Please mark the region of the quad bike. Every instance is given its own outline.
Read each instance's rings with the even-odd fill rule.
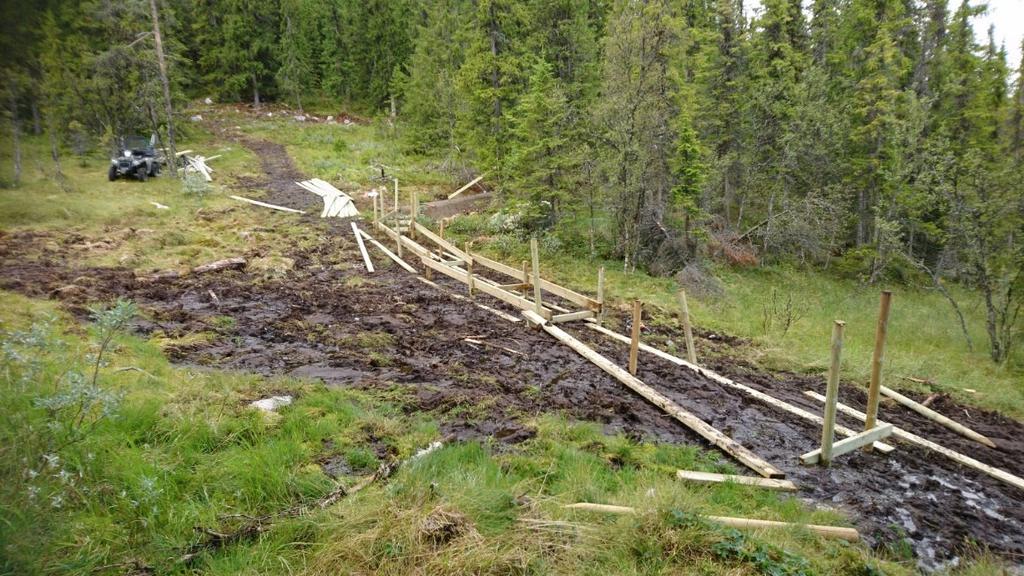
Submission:
[[[139,136],[124,138],[116,157],[112,158],[108,173],[109,180],[113,181],[119,178],[135,178],[145,182],[149,177],[158,175],[161,168],[161,162],[157,157],[155,147],[155,135],[148,140]]]

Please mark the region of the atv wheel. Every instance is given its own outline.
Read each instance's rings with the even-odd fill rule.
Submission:
[[[118,172],[116,166],[111,165],[108,170],[108,177],[109,181],[113,181],[117,180],[118,176]]]

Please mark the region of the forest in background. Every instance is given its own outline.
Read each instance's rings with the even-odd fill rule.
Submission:
[[[430,157],[454,177],[487,172],[487,182],[499,193],[503,225],[525,236],[570,227],[589,254],[620,259],[625,267],[667,275],[710,258],[740,265],[782,261],[824,268],[868,282],[924,280],[946,295],[945,282],[955,281],[977,288],[985,301],[990,357],[1003,363],[1019,338],[1024,290],[1024,81],[1007,66],[1005,47],[977,40],[971,23],[984,4],[941,0],[766,0],[756,15],[745,14],[741,0],[520,0],[345,1],[341,0],[164,0],[159,7],[175,111],[183,118],[189,100],[210,96],[222,101],[285,102],[297,108],[323,97],[390,122],[404,147]],[[60,158],[107,151],[120,134],[166,130],[149,1],[14,1],[0,9],[1,89],[15,163],[21,133],[44,134],[50,142],[54,179],[60,180]]]

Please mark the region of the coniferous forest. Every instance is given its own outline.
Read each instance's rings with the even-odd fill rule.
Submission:
[[[992,359],[1000,363],[1010,352],[1024,302],[1024,86],[1021,71],[1008,68],[1006,49],[972,26],[984,2],[937,0],[765,0],[759,10],[744,10],[743,0],[364,0],[165,0],[159,3],[173,100],[179,113],[191,99],[286,103],[300,110],[312,98],[329,98],[365,115],[392,115],[402,147],[437,158],[453,176],[487,172],[503,203],[531,230],[558,228],[570,217],[589,253],[619,259],[626,268],[667,275],[708,256],[734,262],[779,261],[819,267],[868,282],[925,276],[939,291],[952,280],[981,290]],[[2,85],[13,132],[47,134],[54,156],[108,146],[117,134],[166,130],[149,1],[4,2]]]

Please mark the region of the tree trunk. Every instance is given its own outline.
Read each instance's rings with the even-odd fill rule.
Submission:
[[[261,104],[259,91],[257,79],[255,75],[252,76],[253,88],[253,98],[254,108],[260,108]]]
[[[9,104],[11,116],[11,126],[13,150],[13,169],[14,167],[13,183],[16,188],[20,183],[22,168],[22,163],[20,143],[20,130],[17,107],[17,100],[16,89],[13,83],[9,91]]]
[[[37,102],[34,98],[31,103],[31,109],[33,124],[33,134],[37,136],[42,134],[42,130],[40,114],[39,107]]]
[[[156,0],[150,0],[156,51],[161,80],[167,125],[168,162],[172,175],[176,178],[178,177],[176,160],[177,160],[174,135],[173,110],[166,64],[164,55]]]
[[[67,190],[60,160],[60,156],[57,135],[53,119],[48,119],[48,131],[51,152],[51,156],[55,169],[55,178],[63,192]]]

